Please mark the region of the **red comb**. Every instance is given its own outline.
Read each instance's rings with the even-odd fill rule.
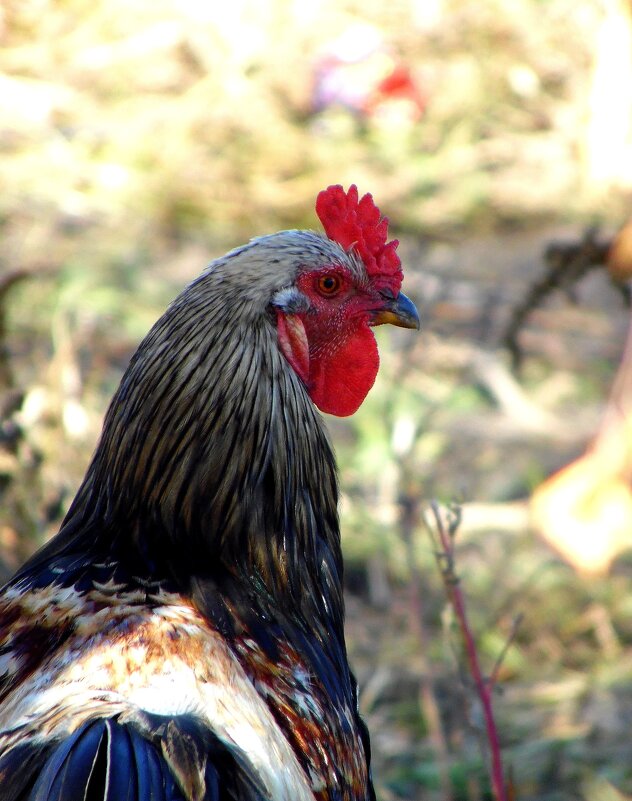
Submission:
[[[316,202],[316,212],[328,237],[337,242],[347,251],[353,246],[361,257],[370,276],[374,278],[383,279],[397,295],[401,284],[402,277],[401,262],[396,251],[398,240],[386,242],[388,231],[388,218],[381,216],[379,209],[373,201],[372,195],[367,193],[358,201],[358,191],[356,185],[351,185],[347,194],[341,185],[332,185],[319,193]]]

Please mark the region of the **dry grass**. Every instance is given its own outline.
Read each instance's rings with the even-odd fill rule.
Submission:
[[[314,225],[313,198],[328,182],[352,183],[373,192],[402,236],[408,289],[422,308],[425,332],[413,344],[396,333],[382,336],[383,374],[362,411],[351,422],[331,421],[341,465],[349,584],[349,639],[363,689],[362,707],[373,733],[376,778],[381,799],[441,799],[436,759],[418,695],[428,670],[432,671],[458,801],[490,797],[466,709],[468,696],[446,638],[450,627],[429,541],[416,528],[408,545],[401,536],[401,497],[459,499],[466,505],[457,561],[485,665],[490,671],[519,612],[525,617],[499,675],[498,720],[518,799],[619,801],[632,793],[632,599],[630,559],[620,558],[609,577],[588,581],[574,575],[530,530],[525,505],[530,492],[546,475],[580,453],[594,428],[620,353],[628,313],[602,274],[589,276],[577,289],[577,307],[557,295],[531,317],[521,339],[527,356],[520,381],[510,375],[499,341],[512,309],[538,274],[545,242],[595,219],[612,228],[622,221],[626,195],[599,192],[587,183],[583,157],[592,50],[602,11],[598,2],[489,0],[479,4],[446,0],[395,3],[273,0],[224,3],[221,20],[212,3],[125,0],[5,0],[0,13],[0,280],[18,268],[31,274],[7,291],[0,322],[11,374],[0,371],[0,553],[6,573],[55,530],[87,463],[107,400],[135,344],[171,296],[213,256],[245,238],[284,227]],[[357,22],[374,24],[390,53],[409,67],[426,102],[422,117],[412,122],[395,106],[368,117],[334,106],[316,114],[310,101],[316,61],[344,31]],[[421,572],[423,615],[431,643],[420,655],[408,595],[410,547]]]

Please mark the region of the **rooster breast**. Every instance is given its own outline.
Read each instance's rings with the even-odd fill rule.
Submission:
[[[111,793],[93,797],[117,801],[128,785],[140,784],[144,764],[158,756],[161,767],[169,769],[162,782],[176,781],[183,801],[216,801],[211,771],[218,771],[222,787],[248,785],[236,798],[310,801],[332,799],[351,801],[368,798],[368,761],[353,695],[344,689],[348,680],[316,639],[279,620],[262,622],[262,615],[231,606],[231,637],[194,606],[190,597],[153,583],[98,577],[88,587],[50,585],[29,588],[19,584],[6,589],[0,604],[0,783],[16,791],[2,800],[72,801],[86,789],[61,781],[67,772],[77,782],[88,769],[97,777],[111,774]],[[121,572],[120,564],[97,565],[99,572]],[[34,773],[16,769],[16,763],[25,760]],[[131,801],[155,799],[138,793]],[[166,794],[165,801],[175,801],[181,796]]]
[[[151,595],[110,582],[85,593],[51,586],[25,594],[10,589],[3,601],[4,620],[14,619],[14,625],[4,630],[4,652],[0,664],[3,693],[0,715],[0,754],[11,754],[15,745],[39,747],[43,743],[61,743],[95,719],[112,718],[145,734],[156,726],[151,721],[194,718],[237,755],[265,796],[275,799],[313,801],[314,793],[291,747],[273,716],[274,704],[268,705],[223,637],[213,629],[185,597],[160,590]],[[41,663],[33,670],[38,642],[49,644],[52,636],[60,642],[57,649],[47,647]],[[263,682],[265,660],[254,655],[253,640],[247,646]],[[192,801],[208,798],[203,778],[197,792],[191,794]],[[111,766],[113,772],[125,771],[125,763]],[[176,773],[185,774],[191,768],[176,765]],[[274,694],[277,680],[268,684],[268,693]],[[0,758],[0,779],[6,766]],[[160,733],[153,738],[161,743]]]

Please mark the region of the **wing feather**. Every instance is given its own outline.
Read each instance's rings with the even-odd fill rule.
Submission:
[[[102,738],[102,732],[89,727],[82,727],[54,749],[46,761],[32,791],[27,797],[31,801],[77,801],[85,799],[85,789],[89,781]]]
[[[167,785],[161,765],[161,760],[155,747],[152,747],[136,730],[130,729],[130,734],[137,772],[137,789],[139,801],[174,801],[175,786],[172,781],[168,794]]]
[[[0,786],[2,790],[2,801],[26,801],[45,760],[49,747],[44,744],[38,745],[30,742],[18,745],[0,757]]]
[[[109,719],[104,722],[107,740],[105,773],[106,777],[104,801],[139,801],[137,794],[137,783],[138,767],[127,727],[119,725],[116,721]]]
[[[235,753],[196,721],[188,717],[164,719],[157,716],[143,717],[141,721],[122,722],[115,718],[92,720],[61,742],[44,746],[33,742],[15,747],[0,759],[0,778],[2,782],[2,801],[270,801],[256,774],[246,759]]]

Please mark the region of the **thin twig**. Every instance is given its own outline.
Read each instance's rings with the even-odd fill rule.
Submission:
[[[499,737],[494,717],[492,703],[493,683],[484,678],[480,665],[476,643],[467,617],[466,604],[455,569],[455,538],[461,519],[460,507],[453,505],[448,508],[448,516],[446,522],[437,503],[433,501],[430,506],[434,520],[434,526],[426,521],[426,525],[435,545],[435,553],[445,589],[459,625],[463,639],[470,672],[482,707],[490,758],[490,779],[495,801],[508,801],[507,787],[504,778]]]
[[[419,700],[427,727],[429,737],[436,758],[442,797],[447,801],[455,797],[450,773],[450,754],[443,726],[438,702],[436,697],[435,680],[432,668],[427,658],[430,638],[426,628],[422,597],[422,582],[420,572],[415,559],[413,534],[418,524],[419,508],[418,497],[406,497],[402,494],[400,498],[400,514],[399,527],[407,552],[411,573],[409,586],[410,592],[410,609],[411,625],[419,643],[419,652],[422,664],[422,673],[419,690]]]
[[[523,357],[523,352],[519,344],[518,337],[532,311],[540,306],[543,301],[556,290],[569,290],[590,271],[603,266],[612,240],[599,240],[597,228],[591,227],[585,231],[581,240],[577,242],[565,243],[554,242],[547,247],[544,256],[546,267],[545,273],[530,288],[526,296],[515,308],[501,341],[511,355],[513,370],[519,370]]]
[[[499,673],[506,655],[516,636],[521,623],[523,619],[523,614],[520,613],[513,618],[511,629],[503,647],[497,658],[488,680],[489,687],[493,690],[497,682]]]
[[[430,639],[426,625],[423,605],[422,578],[414,552],[414,535],[419,525],[421,496],[413,453],[414,445],[428,425],[432,414],[439,411],[439,404],[414,423],[407,442],[395,448],[393,441],[393,434],[396,423],[395,411],[398,407],[397,398],[404,392],[404,384],[399,382],[384,409],[384,418],[390,435],[394,458],[398,467],[397,496],[399,509],[398,522],[399,533],[406,549],[410,570],[409,593],[409,612],[411,629],[418,639],[421,664],[421,675],[419,687],[419,702],[436,762],[443,801],[450,801],[455,797],[451,774],[450,753],[436,692],[436,682],[432,663],[427,657]],[[413,346],[413,342],[399,354],[400,368],[398,374],[406,375]]]

